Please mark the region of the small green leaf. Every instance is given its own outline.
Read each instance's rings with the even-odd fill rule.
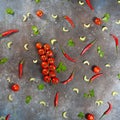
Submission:
[[[26,96],[25,102],[27,103],[25,104],[29,104],[32,99],[32,97],[30,96]]]
[[[71,38],[69,41],[68,39],[68,44],[67,42],[68,46],[72,47],[76,45],[75,44],[73,40]]]
[[[6,8],[6,13],[12,15],[14,15],[14,13],[13,9],[9,8]]]
[[[99,55],[102,59],[104,56],[104,52],[102,50]]]
[[[79,118],[81,119],[85,118],[85,114],[82,112],[81,111],[78,115]]]
[[[0,60],[0,64],[4,64],[5,63],[8,61],[8,58],[3,58],[1,59]]]
[[[89,97],[89,94],[85,93],[84,92],[84,97],[87,98]]]
[[[67,68],[62,62],[60,62],[56,69],[57,73],[64,72],[68,69]]]
[[[39,34],[39,30],[37,26],[32,26],[32,30],[34,35],[38,35]]]
[[[35,0],[36,3],[40,3],[41,0]]]
[[[110,14],[107,13],[103,15],[105,16],[101,19],[105,22],[108,22],[110,18]]]
[[[94,89],[90,90],[89,93],[90,97],[94,97],[95,96]]]
[[[117,76],[120,81],[120,72]]]
[[[44,84],[40,84],[37,86],[38,90],[42,90],[46,87],[45,86]]]

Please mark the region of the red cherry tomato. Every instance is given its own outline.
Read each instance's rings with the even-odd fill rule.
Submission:
[[[54,71],[56,70],[56,66],[54,64],[50,64],[49,66],[49,70]]]
[[[38,50],[38,53],[40,56],[45,54],[45,50],[42,48]]]
[[[94,120],[94,115],[90,113],[89,113],[87,114],[86,115],[86,119],[89,120]]]
[[[53,77],[51,81],[53,84],[58,84],[59,83],[59,79],[57,77]]]
[[[52,50],[48,50],[46,53],[46,56],[51,57],[53,56],[53,51]]]
[[[50,71],[49,74],[50,77],[56,77],[56,75],[55,71]]]
[[[93,69],[92,69],[94,73],[99,73],[101,69],[99,66],[93,66]]]
[[[48,76],[44,76],[43,80],[45,81],[43,82],[50,83],[51,79],[51,77],[47,75]]]
[[[42,73],[44,76],[49,74],[49,69],[44,69],[43,68]]]
[[[47,44],[43,44],[45,45],[43,46],[44,50],[48,51],[49,49],[50,51],[50,47],[51,48],[49,44],[45,43]]]
[[[53,57],[49,57],[48,60],[49,65],[50,64],[54,64],[55,63],[55,59]]]
[[[102,20],[101,19],[96,17],[95,19],[94,17],[94,23],[97,25],[101,25],[102,24]]]
[[[43,48],[42,47],[42,44],[39,42],[36,43],[36,48],[39,49]]]
[[[49,65],[48,62],[42,62],[41,64],[42,68],[48,68]]]
[[[19,85],[18,84],[14,84],[11,86],[11,90],[15,92],[19,91],[20,89]]]
[[[42,17],[44,13],[43,12],[42,10],[38,10],[37,9],[36,14],[38,17]]]
[[[43,61],[47,61],[48,57],[46,55],[42,55],[41,57],[40,55],[40,59]]]

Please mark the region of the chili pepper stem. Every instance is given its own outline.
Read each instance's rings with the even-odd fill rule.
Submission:
[[[105,114],[104,114],[98,119],[101,120],[104,116]]]

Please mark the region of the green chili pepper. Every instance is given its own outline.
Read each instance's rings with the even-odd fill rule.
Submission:
[[[25,99],[26,104],[29,104],[32,99],[32,97],[30,96],[26,96],[26,101]]]
[[[14,13],[13,9],[9,8],[6,8],[6,13],[12,15],[14,15]]]
[[[8,58],[3,58],[1,59],[0,60],[0,64],[4,64],[5,63],[8,61]]]

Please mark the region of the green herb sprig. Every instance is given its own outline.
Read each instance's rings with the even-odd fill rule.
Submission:
[[[57,73],[64,72],[68,69],[67,68],[66,65],[62,62],[60,62],[56,69]]]

